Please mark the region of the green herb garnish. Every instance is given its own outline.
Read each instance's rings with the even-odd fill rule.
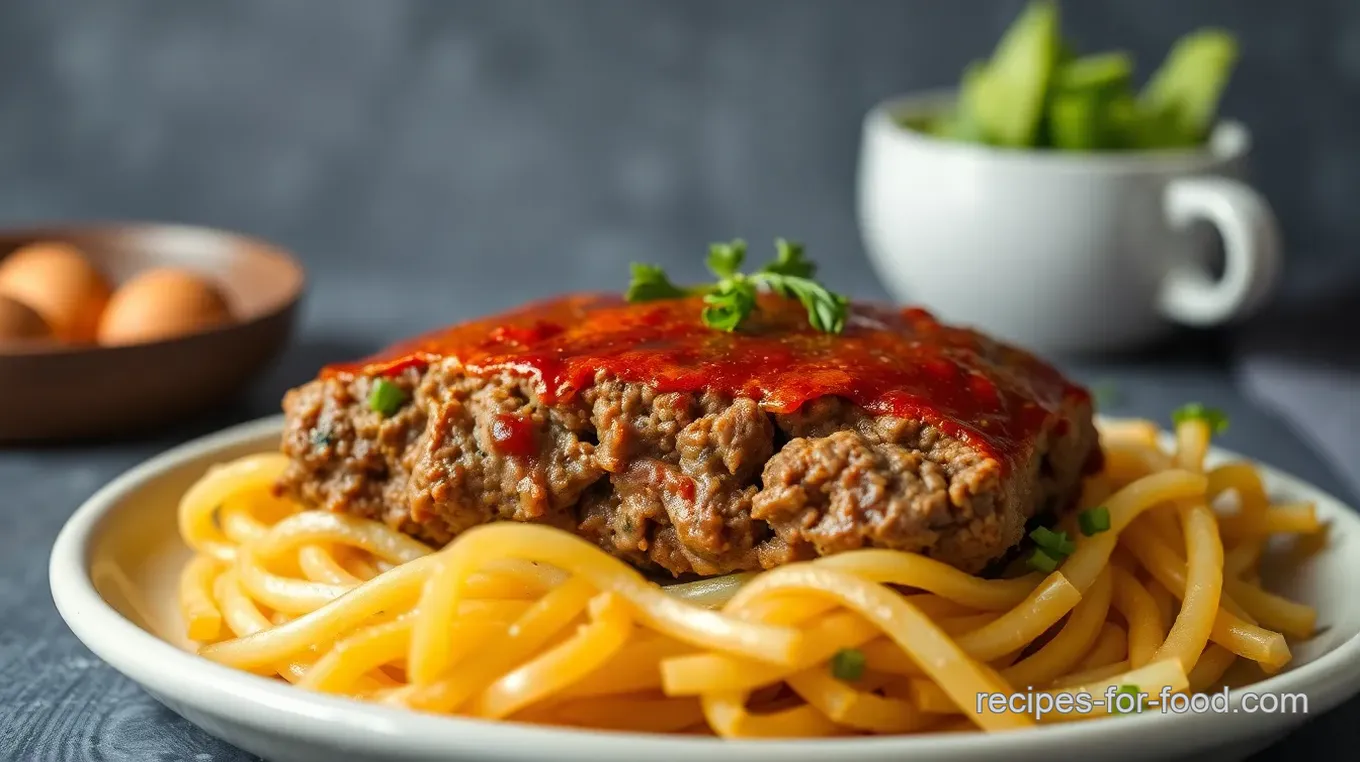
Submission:
[[[380,377],[374,384],[368,398],[368,404],[369,408],[385,417],[389,417],[396,413],[406,402],[408,398],[407,393],[394,383]]]
[[[1205,422],[1208,426],[1211,434],[1220,434],[1227,429],[1229,421],[1225,413],[1219,409],[1209,408],[1199,403],[1189,403],[1174,411],[1172,415],[1173,424],[1177,426],[1189,421],[1200,420]]]
[[[631,267],[632,278],[625,298],[630,302],[639,302],[682,297],[690,294],[685,290],[671,283],[664,271],[660,268],[652,265],[633,263]]]
[[[728,242],[711,244],[706,260],[707,268],[719,279],[715,284],[686,287],[680,287],[671,282],[662,268],[643,264],[632,264],[632,278],[626,293],[629,303],[702,295],[705,305],[701,318],[706,326],[728,332],[736,331],[757,308],[757,296],[763,290],[798,300],[807,312],[809,323],[819,331],[838,334],[843,331],[848,313],[849,300],[814,281],[815,265],[806,259],[801,244],[783,239],[776,239],[776,259],[755,272],[747,274],[740,272],[746,253],[746,242],[739,239]]]
[[[1079,528],[1085,536],[1090,537],[1110,529],[1111,523],[1109,511],[1106,506],[1098,506],[1081,512],[1078,517]]]
[[[854,648],[846,648],[836,652],[830,661],[831,675],[840,680],[850,682],[861,678],[865,670],[867,659],[863,652]]]
[[[1065,531],[1054,531],[1044,527],[1039,527],[1030,533],[1031,539],[1049,555],[1055,558],[1063,558],[1075,551],[1075,544],[1069,537]]]
[[[1112,713],[1121,714],[1136,713],[1139,708],[1139,703],[1140,691],[1137,685],[1131,684],[1122,684],[1115,692],[1109,708]],[[1118,708],[1118,697],[1121,695],[1130,695],[1134,697],[1134,708],[1126,712]]]
[[[1059,561],[1050,555],[1043,549],[1038,547],[1027,560],[1027,564],[1032,568],[1039,572],[1050,573],[1056,570],[1058,566]]]

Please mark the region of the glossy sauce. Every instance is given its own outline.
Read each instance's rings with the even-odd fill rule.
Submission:
[[[1005,464],[1024,458],[1046,420],[1068,397],[1089,395],[1041,360],[970,331],[943,325],[922,309],[854,304],[844,333],[834,336],[813,330],[800,303],[775,296],[762,296],[758,311],[734,334],[714,330],[701,323],[702,300],[694,298],[628,304],[620,296],[585,294],[534,303],[511,312],[445,328],[400,343],[360,362],[329,366],[322,375],[389,374],[454,358],[475,374],[504,370],[534,377],[546,404],[571,397],[594,382],[598,374],[653,386],[660,392],[713,392],[756,399],[768,413],[788,413],[821,396],[841,396],[875,414],[919,418],[977,447]],[[497,421],[493,438],[509,452],[533,446],[532,429]]]
[[[532,419],[524,416],[502,414],[495,416],[492,425],[492,446],[500,453],[513,456],[529,457],[537,454],[537,446],[535,428]]]

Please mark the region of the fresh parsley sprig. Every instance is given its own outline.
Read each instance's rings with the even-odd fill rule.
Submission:
[[[653,265],[634,263],[631,267],[632,278],[625,298],[630,302],[641,302],[682,297],[696,293],[691,289],[681,288],[672,283],[662,268]]]
[[[633,264],[631,281],[625,296],[630,303],[702,295],[706,304],[700,318],[710,327],[729,332],[737,330],[757,308],[757,297],[761,290],[767,290],[799,301],[807,312],[809,323],[819,331],[838,334],[843,332],[848,313],[848,299],[829,290],[814,280],[816,265],[805,258],[802,245],[782,238],[775,241],[776,257],[756,272],[745,274],[740,271],[746,255],[746,243],[741,240],[711,244],[706,260],[707,267],[719,279],[715,284],[684,287],[672,283],[662,268],[653,265]]]

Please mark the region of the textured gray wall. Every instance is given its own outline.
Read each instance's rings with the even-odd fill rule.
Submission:
[[[0,760],[247,759],[194,730],[89,656],[59,621],[46,593],[46,549],[70,509],[104,481],[176,439],[277,409],[282,388],[310,377],[320,362],[347,357],[403,333],[564,288],[621,288],[629,259],[653,259],[695,278],[705,242],[738,234],[758,243],[778,234],[804,238],[834,286],[865,296],[881,296],[863,259],[853,219],[852,185],[861,114],[876,100],[898,92],[950,83],[967,61],[986,52],[1021,5],[1017,0],[782,0],[637,1],[605,0],[0,0],[0,224],[75,218],[152,218],[216,225],[271,237],[299,251],[313,275],[304,338],[248,403],[144,443],[5,454],[0,472],[0,578]],[[1348,0],[1082,0],[1066,3],[1067,26],[1086,47],[1127,46],[1152,66],[1177,36],[1201,24],[1223,24],[1240,33],[1246,54],[1226,107],[1258,133],[1258,175],[1282,216],[1295,274],[1360,252],[1360,78],[1360,3]],[[1339,493],[1337,482],[1287,430],[1235,396],[1208,357],[1193,351],[1191,361],[1077,369],[1085,382],[1119,378],[1117,412],[1156,416],[1190,398],[1223,405],[1235,421],[1224,442]],[[1342,757],[1358,743],[1355,702],[1267,759]]]
[[[852,186],[860,116],[876,100],[898,92],[950,83],[967,60],[985,54],[1021,5],[1015,0],[943,2],[508,0],[478,2],[382,0],[6,0],[0,7],[0,223],[59,218],[156,218],[228,226],[276,239],[298,250],[316,276],[308,323],[350,325],[366,279],[399,268],[415,275],[404,307],[385,300],[380,338],[565,288],[622,287],[628,259],[654,259],[696,277],[705,242],[738,234],[762,245],[775,234],[803,238],[835,286],[865,296],[881,295],[864,261],[853,219]],[[1124,46],[1137,54],[1146,74],[1177,36],[1201,24],[1227,25],[1241,36],[1245,55],[1225,109],[1255,127],[1258,177],[1282,218],[1295,271],[1311,260],[1352,257],[1360,246],[1360,98],[1360,5],[1349,0],[1082,1],[1065,5],[1066,28],[1085,47]]]

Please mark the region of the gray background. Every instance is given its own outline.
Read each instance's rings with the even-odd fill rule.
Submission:
[[[696,277],[705,242],[738,235],[759,243],[778,235],[804,239],[836,287],[867,297],[881,294],[864,261],[852,214],[853,177],[861,114],[878,99],[903,91],[950,84],[967,61],[986,54],[1021,6],[1016,2],[751,2],[284,0],[199,1],[7,0],[0,8],[0,222],[77,217],[154,218],[223,226],[272,238],[295,249],[315,272],[309,326],[357,326],[384,336],[427,326],[430,315],[471,314],[558,289],[621,286],[629,259],[649,258]],[[1068,2],[1064,16],[1069,34],[1088,51],[1120,46],[1136,54],[1143,75],[1158,63],[1177,36],[1203,24],[1223,25],[1241,36],[1243,60],[1224,107],[1256,131],[1256,176],[1281,217],[1294,271],[1315,260],[1351,258],[1360,246],[1360,107],[1360,7],[1347,0],[1258,1]],[[410,277],[413,298],[381,315],[349,309],[363,296],[348,285],[379,281],[396,270]]]
[[[758,243],[779,235],[805,240],[831,286],[861,297],[883,297],[865,262],[853,219],[852,186],[861,114],[878,99],[903,91],[950,84],[965,62],[985,54],[1021,5],[1016,2],[734,2],[291,0],[200,1],[6,0],[0,7],[0,225],[71,219],[157,219],[220,226],[267,237],[293,249],[310,269],[310,291],[295,349],[238,402],[149,439],[0,453],[0,760],[241,760],[249,758],[193,729],[91,657],[65,630],[48,600],[44,561],[52,539],[70,510],[113,475],[159,450],[224,424],[276,411],[280,392],[326,361],[356,355],[404,334],[564,289],[622,288],[631,259],[656,260],[683,277],[698,277],[705,243],[738,235]],[[1240,35],[1244,57],[1224,108],[1256,132],[1256,178],[1278,211],[1289,247],[1288,274],[1294,281],[1355,263],[1360,220],[1360,6],[1353,2],[1111,1],[1067,3],[1066,28],[1084,49],[1129,48],[1147,73],[1177,36],[1205,23],[1226,26]],[[1118,381],[1112,411],[1159,417],[1188,398],[1222,405],[1234,416],[1225,444],[1273,462],[1338,494],[1346,489],[1286,424],[1243,399],[1232,382],[1224,335],[1188,335],[1136,357],[1062,360],[1085,382]],[[1312,724],[1271,757],[1355,749],[1360,705]]]

